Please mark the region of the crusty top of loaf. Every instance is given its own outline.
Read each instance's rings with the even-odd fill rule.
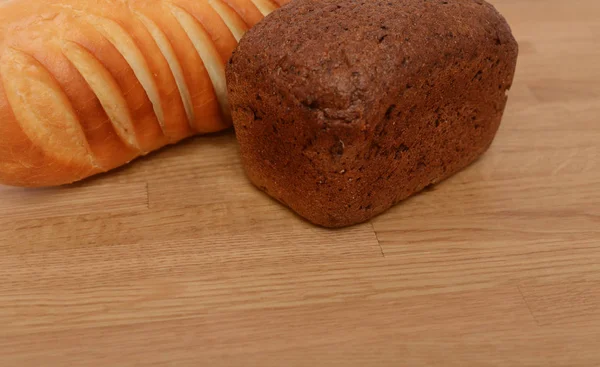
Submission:
[[[233,57],[231,67],[245,75],[253,75],[300,103],[316,111],[318,116],[329,121],[352,122],[369,120],[369,107],[383,96],[400,91],[403,75],[416,75],[422,65],[429,65],[449,53],[472,52],[472,50],[463,50],[457,39],[471,38],[485,45],[497,43],[516,43],[506,22],[493,6],[481,0],[429,0],[425,1],[403,0],[388,1],[378,0],[365,1],[345,0],[306,0],[291,3],[270,15],[269,21],[261,23],[248,32],[240,43],[237,54],[254,55],[245,59]],[[398,56],[420,54],[420,59]],[[415,47],[427,47],[417,53]]]
[[[21,186],[51,186],[73,182],[97,173],[108,171],[168,144],[173,144],[191,135],[220,131],[230,126],[224,64],[246,30],[287,0],[178,0],[24,0],[0,1],[0,183]]]

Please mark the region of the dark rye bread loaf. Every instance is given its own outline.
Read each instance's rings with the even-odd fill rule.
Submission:
[[[254,184],[313,223],[327,227],[343,227],[366,221],[428,186],[439,182],[461,170],[481,156],[491,144],[499,127],[516,67],[518,46],[505,19],[489,4],[481,0],[296,0],[272,14],[245,35],[227,66],[228,90],[236,132],[246,173]]]

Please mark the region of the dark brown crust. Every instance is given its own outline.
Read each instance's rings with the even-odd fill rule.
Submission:
[[[454,174],[470,164],[486,151],[495,137],[506,103],[506,93],[512,82],[516,65],[518,46],[506,21],[491,5],[480,0],[404,0],[386,1],[318,0],[297,0],[272,14],[246,34],[228,65],[227,77],[234,122],[246,173],[254,184],[313,223],[328,227],[342,227],[363,222],[385,211],[400,201]]]

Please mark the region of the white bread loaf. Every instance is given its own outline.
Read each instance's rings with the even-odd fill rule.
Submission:
[[[28,187],[56,186],[71,183],[121,166],[138,157],[193,135],[220,131],[231,126],[225,81],[224,66],[242,35],[265,16],[290,0],[54,0],[15,0],[0,3],[0,184]]]

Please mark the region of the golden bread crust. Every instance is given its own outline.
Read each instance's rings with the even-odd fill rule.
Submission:
[[[15,0],[0,4],[0,184],[29,187],[52,186],[71,183],[101,172],[112,170],[152,151],[194,135],[219,131],[231,127],[225,80],[225,64],[242,36],[265,15],[259,7],[274,9],[279,5],[268,0],[99,0],[60,0],[50,3],[44,0]]]

